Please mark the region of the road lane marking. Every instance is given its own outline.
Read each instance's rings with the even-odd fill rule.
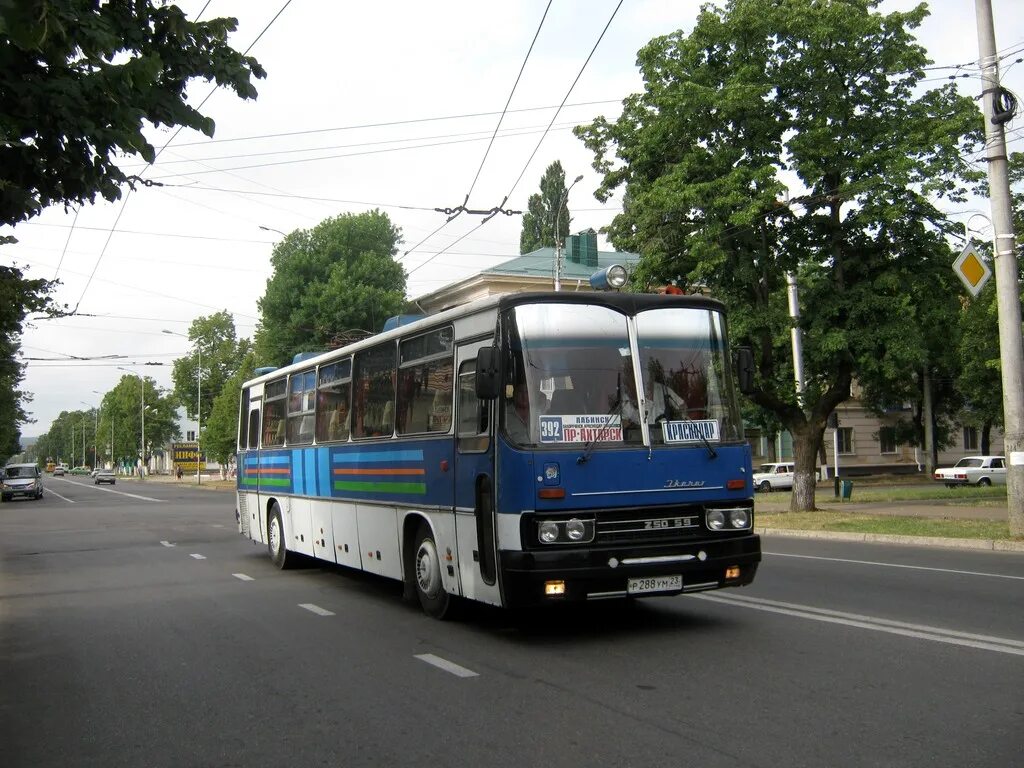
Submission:
[[[176,546],[177,545],[166,540],[161,540],[161,545],[168,548],[171,548]]]
[[[78,482],[61,478],[65,482],[86,488],[91,488],[98,491],[102,491],[137,499],[154,502],[163,503],[165,500],[140,495],[116,490],[112,488],[102,488],[98,485]]]
[[[331,616],[335,615],[334,613],[318,606],[314,604],[299,604],[299,607],[318,615],[323,616]]]
[[[702,594],[693,597],[703,600],[795,617],[836,624],[954,645],[1020,656],[1024,656],[1024,641],[970,633],[867,616],[802,605],[745,596],[726,596]]]
[[[475,677],[480,675],[475,672],[459,665],[432,654],[413,655],[416,658],[461,678]]]
[[[966,575],[1024,581],[1024,576],[1019,576],[932,567],[851,559],[772,552],[763,552],[772,556],[847,563],[856,564],[937,572],[961,575]]]
[[[200,554],[196,553],[193,553],[189,556],[197,560],[204,560],[207,558],[206,557]]]
[[[247,575],[243,573],[234,573],[231,575],[242,581],[254,581],[254,578]]]
[[[66,502],[74,504],[77,503],[73,500],[63,496],[50,488],[49,486],[44,489],[44,494],[50,494],[55,496],[65,501]]]

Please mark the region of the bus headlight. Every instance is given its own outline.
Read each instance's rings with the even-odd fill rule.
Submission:
[[[578,542],[582,540],[586,534],[586,527],[582,521],[576,518],[571,519],[565,524],[566,534],[571,541]]]
[[[725,515],[723,511],[719,510],[709,510],[706,515],[706,521],[708,529],[717,531],[723,529],[725,525]]]
[[[730,517],[730,523],[734,529],[744,529],[749,527],[750,523],[750,517],[749,512],[745,509],[732,509]]]
[[[558,538],[558,524],[551,521],[542,521],[538,527],[538,536],[541,542],[546,543],[554,543]]]

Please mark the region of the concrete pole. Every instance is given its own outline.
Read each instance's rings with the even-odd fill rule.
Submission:
[[[926,360],[923,373],[923,395],[922,418],[924,430],[925,469],[928,476],[931,477],[935,469],[935,461],[932,394],[931,379],[929,372],[930,362]]]
[[[1009,525],[1011,536],[1024,536],[1024,390],[1021,386],[1024,358],[1022,343],[1019,276],[1012,222],[1005,137],[1003,125],[992,120],[999,86],[999,74],[991,0],[975,0],[983,90],[982,99],[985,121],[989,185],[994,236],[994,254],[998,309],[1000,350],[1004,416],[1004,449],[1007,460],[1007,496]]]

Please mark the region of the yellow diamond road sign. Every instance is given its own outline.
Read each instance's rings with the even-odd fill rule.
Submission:
[[[969,243],[953,264],[954,271],[974,297],[978,295],[991,277],[991,270],[978,253],[973,243]]]

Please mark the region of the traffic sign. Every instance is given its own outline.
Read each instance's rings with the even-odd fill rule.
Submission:
[[[953,269],[973,297],[977,297],[991,277],[991,270],[979,254],[973,241],[968,243],[958,258],[954,261]]]

